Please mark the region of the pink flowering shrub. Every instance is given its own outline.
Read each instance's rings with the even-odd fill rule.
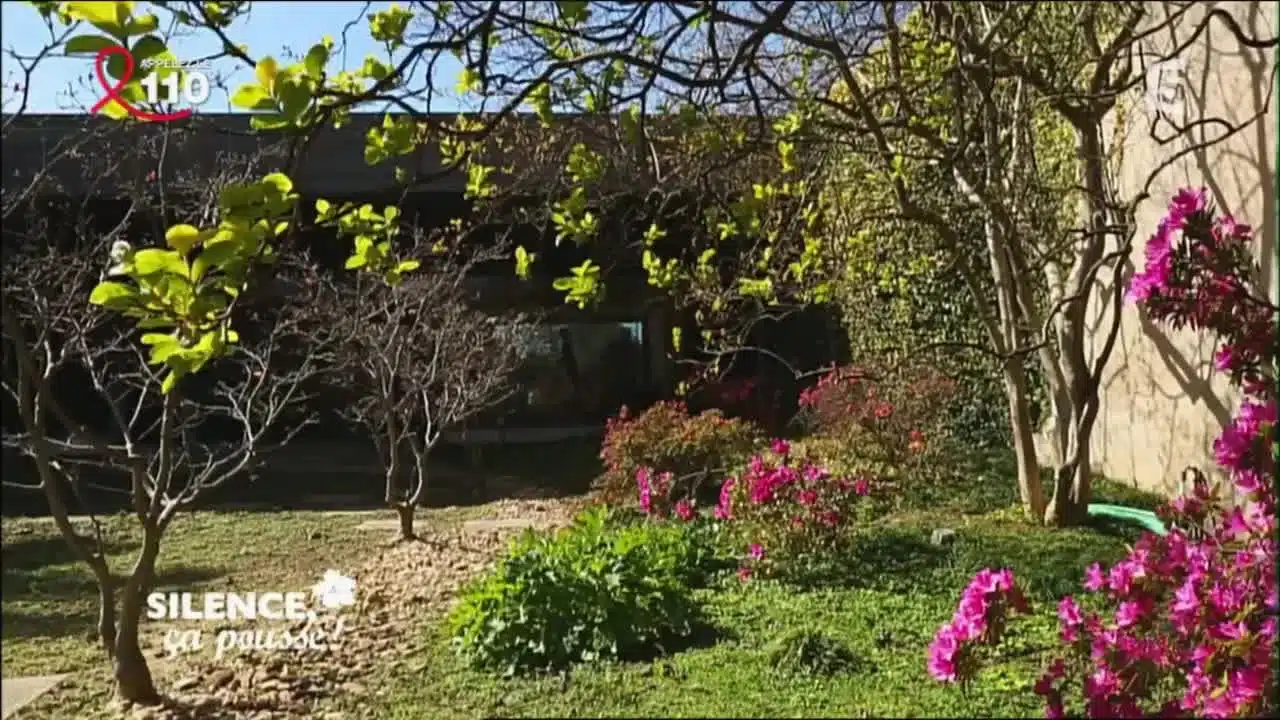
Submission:
[[[1203,191],[1179,191],[1146,248],[1146,264],[1131,282],[1129,293],[1155,320],[1212,333],[1220,342],[1214,365],[1244,389],[1245,397],[1235,419],[1214,444],[1216,462],[1230,475],[1239,502],[1228,507],[1213,488],[1198,488],[1193,496],[1172,501],[1161,513],[1180,527],[1212,518],[1212,531],[1195,540],[1176,527],[1166,535],[1144,534],[1127,558],[1107,570],[1096,563],[1085,571],[1084,589],[1094,594],[1086,604],[1065,596],[1057,607],[1064,653],[1052,661],[1033,690],[1045,699],[1047,717],[1083,714],[1090,717],[1260,717],[1276,713],[1275,640],[1280,602],[1277,597],[1275,495],[1277,306],[1252,291],[1251,230],[1228,217],[1214,217]],[[980,646],[998,641],[998,636],[977,632],[974,627],[998,627],[1016,606],[1012,602],[981,605],[966,592],[955,621],[941,629],[929,651],[928,670],[941,682],[966,682],[978,668],[971,660]],[[1090,603],[1107,609],[1105,613],[1085,610]],[[1009,577],[1000,587],[1017,588]]]
[[[714,514],[717,519],[727,522],[748,547],[739,572],[744,580],[758,574],[773,576],[789,574],[800,569],[807,561],[836,553],[852,522],[857,503],[870,492],[869,481],[863,477],[849,478],[835,477],[820,465],[807,458],[794,455],[788,442],[775,439],[769,452],[756,455],[749,462],[746,471],[725,481]]]
[[[608,421],[600,455],[606,470],[594,483],[594,489],[601,500],[617,506],[629,505],[646,492],[656,506],[668,514],[675,511],[675,505],[683,500],[692,507],[696,500],[695,492],[697,484],[717,481],[740,466],[763,441],[761,431],[745,421],[727,418],[714,409],[691,416],[683,402],[660,402],[635,418],[625,409]],[[712,486],[706,490],[706,502],[713,502],[717,488]]]
[[[885,491],[895,486],[905,490],[908,480],[922,480],[948,465],[936,461],[947,454],[947,407],[956,394],[955,381],[935,368],[921,364],[881,371],[844,366],[822,377],[817,384],[801,393],[799,403],[816,435],[837,440],[848,450],[850,466],[875,475]]]

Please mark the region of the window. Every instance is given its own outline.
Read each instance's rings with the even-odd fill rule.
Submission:
[[[519,342],[523,363],[516,377],[520,390],[512,411],[523,419],[573,423],[596,424],[616,412],[621,405],[635,402],[648,391],[649,379],[645,352],[644,323],[637,321],[599,321],[540,325],[531,329]]]

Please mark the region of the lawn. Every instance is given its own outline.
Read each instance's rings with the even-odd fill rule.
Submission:
[[[166,538],[158,567],[160,591],[307,589],[328,568],[341,569],[357,560],[373,543],[387,540],[384,535],[355,529],[369,515],[310,512],[201,512],[175,520]],[[88,569],[74,557],[50,520],[37,518],[3,518],[3,660],[5,677],[73,672],[105,665],[101,649],[93,640],[97,612],[96,585]],[[139,544],[136,519],[124,514],[102,517],[113,572],[126,574]],[[144,642],[157,634],[143,629]],[[87,522],[77,526],[87,532]]]
[[[387,718],[518,716],[721,717],[1030,716],[1043,712],[1027,689],[1048,651],[1057,645],[1053,619],[1024,621],[1002,647],[1006,655],[967,693],[934,682],[925,671],[926,649],[939,625],[951,616],[960,590],[976,570],[986,566],[1012,568],[1039,606],[1056,601],[1064,593],[1078,591],[1083,569],[1092,561],[1117,561],[1137,532],[1130,528],[1103,527],[1056,531],[1025,524],[1014,506],[1009,480],[998,473],[975,479],[972,486],[927,509],[906,506],[862,530],[842,573],[820,587],[799,588],[771,582],[742,583],[730,572],[696,596],[717,631],[714,640],[652,661],[582,665],[562,674],[506,679],[471,669],[453,655],[438,625],[427,628],[430,650],[383,675],[389,691],[374,715]],[[1157,498],[1103,481],[1096,490],[1097,500],[1151,507]],[[946,548],[930,543],[931,532],[941,526],[956,529],[957,541]],[[799,666],[782,659],[798,655],[820,660]],[[998,498],[1000,511],[974,512]]]

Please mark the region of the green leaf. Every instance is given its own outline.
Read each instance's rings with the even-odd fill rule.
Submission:
[[[518,246],[515,251],[516,268],[515,271],[518,278],[526,280],[529,278],[532,264],[536,258],[536,253],[531,253],[522,246]]]
[[[293,188],[293,184],[290,178],[286,174],[279,172],[275,172],[267,175],[261,181],[263,185],[271,186],[282,195],[286,195],[292,192]]]
[[[250,117],[250,124],[253,129],[258,130],[276,130],[289,126],[289,120],[279,115],[258,115]]]
[[[232,106],[248,110],[267,110],[276,109],[277,105],[275,101],[268,92],[266,88],[255,83],[242,85],[236,90],[231,99]]]
[[[274,58],[268,56],[258,62],[255,69],[255,76],[259,84],[270,94],[274,94],[276,78],[279,70],[278,65]]]
[[[119,39],[126,37],[124,29],[130,18],[132,2],[86,2],[68,2],[65,7],[67,14],[73,18],[86,21],[110,35]]]
[[[95,55],[105,47],[113,46],[119,44],[117,41],[100,35],[81,35],[70,38],[65,45],[65,52],[68,54],[91,54]]]
[[[189,277],[190,271],[184,259],[177,253],[173,251],[148,248],[136,252],[133,259],[135,271],[139,276],[146,276],[158,274],[170,274],[182,277]]]
[[[162,394],[166,394],[173,390],[178,379],[178,374],[174,371],[170,371],[166,376],[162,382],[161,389]]]
[[[137,295],[137,291],[133,287],[117,282],[105,281],[98,284],[91,293],[89,301],[92,304],[112,308],[126,307],[132,304]]]
[[[367,265],[368,259],[365,255],[361,254],[362,255],[353,255],[348,258],[344,264],[344,269],[358,269]]]
[[[239,255],[241,250],[241,245],[236,242],[221,242],[205,246],[193,264],[193,276],[198,279],[210,268],[220,268]]]
[[[323,76],[325,67],[330,57],[330,49],[324,42],[313,45],[307,53],[304,59],[304,66],[308,74],[314,79],[318,80]]]
[[[560,8],[561,16],[564,21],[571,26],[575,26],[584,22],[588,19],[589,13],[588,2],[585,0],[559,0],[558,4]]]
[[[180,224],[172,227],[166,232],[166,244],[171,248],[184,256],[202,240],[202,233],[198,228],[185,224]]]
[[[481,75],[471,67],[464,67],[459,74],[457,86],[457,91],[462,94],[479,91],[481,87]]]
[[[281,102],[281,115],[292,122],[296,122],[298,118],[311,104],[312,94],[310,87],[300,78],[291,76],[281,78],[277,85],[277,94]]]
[[[411,272],[419,268],[421,264],[419,260],[408,260],[402,261],[396,266],[395,271],[401,274]]]

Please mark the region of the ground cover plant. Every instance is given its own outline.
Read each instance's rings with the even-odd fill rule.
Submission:
[[[923,508],[909,504],[853,531],[849,553],[824,586],[753,577],[744,582],[735,570],[743,552],[737,540],[721,538],[727,569],[712,575],[708,586],[689,590],[691,598],[715,632],[709,640],[640,659],[577,664],[563,671],[502,678],[502,673],[475,667],[451,649],[448,625],[425,626],[430,650],[384,675],[390,694],[378,704],[378,717],[409,719],[429,711],[440,717],[526,716],[703,717],[790,716],[863,717],[886,716],[1023,716],[1038,712],[1039,704],[1028,691],[1056,641],[1057,628],[1051,617],[1016,628],[991,671],[962,694],[932,682],[922,663],[936,627],[952,613],[955,594],[977,570],[987,566],[1012,567],[1033,602],[1051,602],[1078,586],[1084,567],[1121,558],[1137,530],[1108,526],[1058,531],[1030,525],[1023,519],[1007,475],[993,472],[984,483],[954,491],[949,503]],[[1100,479],[1097,488],[1101,501],[1156,503],[1158,498]],[[629,527],[678,528],[715,525],[709,514],[688,522],[678,518],[627,520]],[[940,547],[930,537],[939,526],[956,530],[956,542]],[[1002,511],[972,512],[974,505],[989,504],[992,497],[1002,498]],[[588,558],[571,561],[586,566]]]
[[[476,581],[465,593],[447,622],[453,648],[475,666],[501,670],[506,675],[562,670],[572,663],[624,658],[689,641],[702,624],[689,588],[702,582],[715,557],[706,535],[681,526],[638,524],[610,527],[605,507],[587,508],[570,527],[552,535],[524,534],[493,571]]]

